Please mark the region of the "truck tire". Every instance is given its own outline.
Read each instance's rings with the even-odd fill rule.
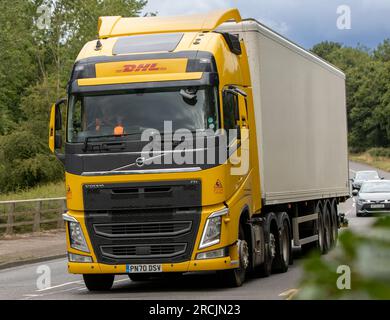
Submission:
[[[279,233],[276,242],[276,250],[274,262],[274,271],[280,273],[284,273],[288,271],[289,266],[291,259],[292,246],[291,242],[290,225],[290,221],[289,216],[285,213],[278,213],[277,216],[279,229]]]
[[[271,222],[277,223],[276,217],[274,213],[267,213],[264,218],[264,223],[263,227],[264,237],[265,242],[264,245],[264,263],[254,268],[254,276],[269,277],[272,273],[272,267],[276,252],[275,236],[271,230]]]
[[[332,232],[331,213],[328,205],[324,205],[322,213],[323,225],[323,244],[320,248],[322,254],[326,254],[329,250],[331,247],[331,243],[332,235],[331,237]]]
[[[245,239],[244,228],[240,225],[238,245],[239,255],[239,268],[228,270],[217,271],[217,277],[220,284],[225,287],[240,287],[245,281],[247,269],[249,265],[249,251],[247,242]]]
[[[85,285],[89,291],[109,291],[112,287],[114,281],[115,275],[97,274],[84,274],[83,277]]]
[[[339,229],[338,213],[337,204],[335,199],[334,198],[331,204],[331,216],[332,228],[332,232],[331,247],[332,249],[336,247],[338,239],[338,227]]]

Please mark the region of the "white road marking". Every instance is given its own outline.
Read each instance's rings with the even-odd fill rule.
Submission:
[[[286,300],[290,300],[294,298],[293,297],[297,294],[299,290],[297,289],[290,289],[288,290],[283,292],[279,294],[279,297],[286,297]]]
[[[78,284],[82,283],[81,279],[80,281],[76,281],[70,282],[65,283],[50,287],[38,290],[35,291],[37,292],[42,292],[50,290],[55,289],[74,284]],[[74,287],[76,288],[65,289],[67,290],[54,291],[48,294],[47,295],[50,295],[58,293],[70,291],[75,290],[81,291],[86,290],[88,290],[84,287]],[[26,295],[22,295],[27,298],[27,299],[37,297],[42,297],[47,296],[43,294],[30,294]],[[114,283],[118,283],[122,282],[129,281],[128,279],[120,279],[115,281],[114,282]]]
[[[114,283],[124,282],[125,281],[129,281],[129,279],[122,279],[114,281]]]
[[[78,284],[82,282],[81,280],[79,281],[77,281],[65,283],[58,285],[42,289],[36,290],[36,292],[41,292],[54,289],[62,287],[73,284]]]
[[[77,286],[79,287],[75,287],[63,290],[56,291],[50,292],[46,294],[31,295],[32,296],[23,295],[26,297],[20,300],[30,300],[36,298],[41,298],[54,295],[57,294],[59,294],[71,291],[80,289],[81,287]]]

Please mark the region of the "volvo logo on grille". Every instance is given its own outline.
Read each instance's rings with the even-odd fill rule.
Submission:
[[[140,157],[136,159],[136,165],[141,168],[142,167],[145,165],[145,160],[147,160],[143,157]]]

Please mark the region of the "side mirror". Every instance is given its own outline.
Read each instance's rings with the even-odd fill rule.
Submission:
[[[61,149],[62,147],[62,135],[60,134],[56,134],[55,137],[55,148],[57,149]]]
[[[352,195],[354,196],[358,196],[359,192],[356,188],[355,190],[352,191]]]
[[[379,179],[383,180],[386,178],[382,177]]]
[[[62,123],[61,105],[66,105],[68,99],[60,99],[56,104],[52,105],[50,114],[49,135],[49,148],[60,160],[65,159],[63,155],[57,153],[56,150],[62,149],[62,133],[61,135],[63,121]]]

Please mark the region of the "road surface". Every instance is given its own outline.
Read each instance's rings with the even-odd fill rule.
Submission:
[[[113,289],[109,292],[103,293],[90,293],[84,286],[81,276],[67,274],[67,262],[64,258],[43,263],[35,264],[0,270],[0,299],[26,299],[30,300],[41,299],[73,299],[77,300],[90,299],[121,299],[170,300],[189,299],[214,300],[218,299],[227,300],[254,299],[286,299],[289,293],[298,288],[302,272],[300,265],[303,259],[297,259],[287,273],[273,275],[269,278],[249,279],[241,288],[220,288],[213,274],[201,275],[186,275],[176,280],[163,280],[140,283],[131,282],[127,276],[117,276]],[[344,212],[350,223],[349,227],[354,230],[364,232],[373,222],[373,218],[357,218],[355,215],[354,200],[350,199],[340,206],[340,212]],[[38,289],[39,276],[38,271],[42,268],[50,270],[51,276],[50,288]],[[353,175],[355,171],[371,169],[367,166],[351,163],[350,168]],[[390,173],[380,172],[386,179],[390,179]]]

